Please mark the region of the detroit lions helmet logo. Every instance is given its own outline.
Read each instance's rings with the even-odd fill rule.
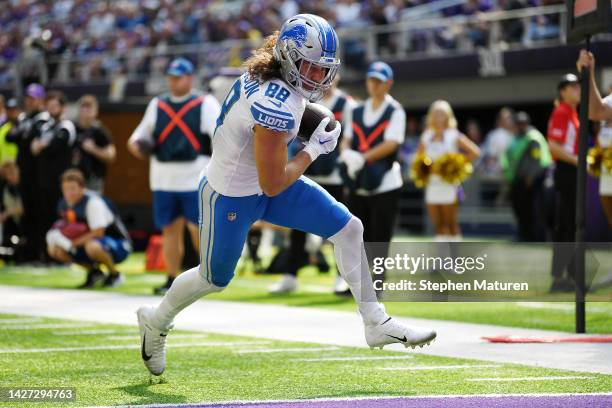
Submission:
[[[301,25],[296,25],[288,29],[283,32],[280,37],[280,40],[289,39],[293,40],[297,48],[301,48],[307,40],[307,36],[306,27]]]
[[[332,26],[324,19],[318,16],[310,14],[299,14],[288,19],[281,28],[279,36],[274,49],[274,57],[280,63],[283,80],[294,90],[302,96],[312,102],[321,99],[325,90],[330,88],[339,67],[340,61],[337,55],[338,38]],[[314,66],[326,74],[323,79],[313,80],[310,69]],[[310,64],[305,72],[300,72],[301,64],[304,60]]]

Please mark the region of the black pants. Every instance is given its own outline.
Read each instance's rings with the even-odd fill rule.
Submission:
[[[556,205],[554,235],[554,241],[557,243],[575,242],[576,204],[577,172],[575,167],[564,163],[557,163],[554,176],[556,196]],[[552,272],[553,277],[558,279],[566,276],[573,279],[575,271],[575,254],[573,250],[568,250],[570,246],[566,244],[561,245],[555,244],[553,249]]]
[[[527,186],[524,180],[516,180],[511,186],[510,195],[513,211],[517,221],[518,227],[518,240],[522,242],[533,242],[544,241],[546,238],[546,219],[542,201],[543,199],[543,178],[535,181],[532,185]]]
[[[41,223],[41,215],[39,210],[40,194],[35,183],[35,174],[20,167],[21,173],[21,179],[19,187],[19,192],[22,199],[24,214],[22,221],[23,232],[25,237],[24,256],[24,261],[40,261],[44,260],[44,253],[46,252],[45,235],[41,235],[40,227]]]
[[[348,203],[348,207],[351,212],[362,221],[364,228],[364,244],[370,267],[374,258],[389,256],[388,255],[389,244],[392,238],[397,212],[401,188],[387,192],[369,196],[358,195],[353,192],[349,193]],[[384,280],[384,275],[376,275],[375,280],[379,279]]]
[[[62,196],[61,190],[59,188],[59,182],[56,181],[57,185],[39,189],[39,193],[37,202],[38,208],[38,221],[36,227],[36,233],[38,238],[37,245],[41,245],[40,251],[42,252],[42,259],[47,262],[51,260],[46,251],[46,242],[45,238],[46,234],[51,228],[58,218],[57,209],[58,204]],[[49,180],[50,185],[51,180]]]
[[[286,273],[291,275],[296,276],[299,269],[309,263],[309,256],[305,249],[306,237],[306,233],[302,231],[293,229],[290,234],[290,244],[289,248],[290,258],[290,263]],[[320,184],[330,195],[340,202],[344,202],[343,186],[341,185]]]

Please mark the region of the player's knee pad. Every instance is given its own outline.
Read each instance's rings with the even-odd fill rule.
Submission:
[[[362,223],[360,219],[354,216],[352,216],[345,226],[338,232],[328,239],[335,245],[340,247],[345,246],[350,246],[358,244],[360,245],[363,241],[363,236],[364,228]]]

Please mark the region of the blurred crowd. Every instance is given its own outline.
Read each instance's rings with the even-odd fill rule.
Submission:
[[[326,18],[338,28],[361,28],[366,26],[392,24],[414,18],[410,13],[418,6],[427,5],[435,6],[436,0],[318,0],[314,1],[282,0],[235,1],[225,2],[214,0],[126,0],[116,1],[60,0],[52,2],[36,0],[9,0],[0,11],[0,83],[14,80],[18,71],[24,77],[37,76],[43,84],[58,77],[62,57],[77,58],[88,63],[70,65],[61,76],[85,80],[106,77],[114,73],[128,72],[145,73],[155,71],[156,66],[165,67],[170,59],[151,57],[165,55],[178,45],[213,43],[234,39],[248,39],[257,41],[277,29],[285,19],[300,12],[314,13]],[[415,30],[409,34],[408,52],[424,51],[431,48],[456,49],[464,38],[473,46],[487,46],[491,25],[483,21],[463,28],[451,25],[437,29]],[[526,23],[523,19],[503,20],[501,40],[508,43],[525,42],[557,37],[559,33],[559,15],[535,17]],[[560,3],[562,0],[470,0],[443,7],[425,16],[432,17],[474,16],[491,11],[520,9],[527,7]],[[358,62],[365,45],[349,41],[345,46],[346,60]],[[382,49],[397,50],[399,40],[388,34],[380,34],[377,41]],[[101,54],[112,52],[112,58]],[[146,48],[153,49],[151,53],[143,52]],[[215,59],[209,52],[206,58]]]
[[[98,101],[93,95],[84,95],[78,101],[78,115],[72,120],[66,116],[67,98],[60,91],[47,92],[42,85],[34,83],[25,88],[23,106],[15,99],[6,100],[0,96],[0,233],[2,253],[19,262],[49,263],[53,261],[48,254],[45,236],[58,218],[58,204],[62,198],[60,177],[67,169],[78,169],[85,178],[87,189],[101,194],[103,190],[107,164],[114,161],[116,153],[110,134],[97,118],[98,112]]]

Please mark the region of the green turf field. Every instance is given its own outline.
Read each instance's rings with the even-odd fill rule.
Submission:
[[[497,302],[475,303],[388,302],[386,306],[389,313],[397,315],[500,325],[504,326],[534,328],[572,332],[574,328],[574,313],[572,303],[563,302],[537,303]],[[353,300],[338,297],[330,293],[335,273],[318,274],[314,268],[302,268],[299,277],[301,287],[297,293],[286,295],[269,295],[266,288],[280,277],[273,275],[253,275],[247,266],[234,279],[226,291],[209,296],[213,299],[278,304],[307,307],[320,307],[341,310],[355,310]],[[84,273],[79,267],[69,268],[65,267],[53,268],[2,267],[0,271],[0,284],[35,286],[58,288],[74,288],[84,280]],[[121,267],[127,278],[124,285],[115,290],[121,292],[135,294],[152,294],[152,288],[161,284],[164,280],[163,275],[156,273],[143,273],[144,261],[143,254],[134,254]],[[612,296],[610,302],[593,302],[587,304],[587,330],[591,333],[610,333],[612,329]]]
[[[169,335],[168,366],[166,373],[152,382],[140,360],[139,339],[136,327],[6,315],[0,315],[0,378],[3,387],[76,387],[77,403],[40,403],[35,406],[68,406],[195,402],[207,401],[365,396],[507,393],[612,392],[612,376],[580,373],[515,365],[355,348],[326,346],[182,331],[174,331]],[[564,377],[570,376],[588,377],[579,380],[559,380],[504,382],[500,381],[472,381],[485,378]]]

